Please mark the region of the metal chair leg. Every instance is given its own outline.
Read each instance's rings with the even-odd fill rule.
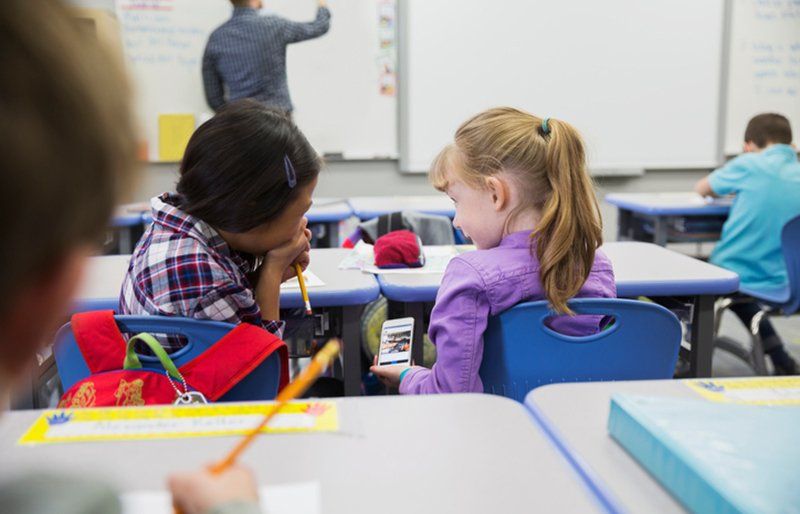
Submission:
[[[752,354],[749,347],[744,346],[734,339],[723,336],[721,337],[715,338],[714,343],[715,343],[715,347],[727,352],[736,357],[743,362],[749,367],[752,368]]]
[[[752,337],[752,350],[751,348],[753,368],[758,375],[766,375],[768,374],[763,346],[763,341],[760,332],[760,323],[767,314],[768,310],[761,310],[751,319],[750,329]]]
[[[722,297],[717,300],[715,306],[714,331],[714,338],[716,339],[718,336],[721,324],[722,316],[725,310],[727,310],[734,302],[733,298],[727,297]]]

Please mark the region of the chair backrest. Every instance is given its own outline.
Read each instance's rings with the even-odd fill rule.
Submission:
[[[613,317],[613,324],[593,335],[579,337],[564,335],[548,327],[545,322],[554,315],[545,301],[522,303],[490,319],[484,335],[484,351],[480,374],[485,392],[505,396],[521,402],[530,390],[546,384],[561,382],[651,379],[664,379],[673,377],[682,335],[680,322],[670,311],[656,304],[634,300],[632,299],[573,299],[568,303],[575,313]]]
[[[785,224],[782,230],[782,250],[787,270],[790,295],[789,299],[781,308],[785,314],[792,314],[796,312],[800,309],[800,216],[797,216]]]
[[[178,368],[201,354],[234,328],[233,324],[211,321],[172,317],[114,315],[120,330],[123,334],[135,334],[143,332],[154,334],[181,335],[189,341],[186,346],[169,355]],[[274,352],[249,374],[219,399],[219,401],[242,401],[273,400],[277,394],[281,372],[281,364],[278,352]],[[54,355],[62,384],[65,391],[78,381],[88,377],[90,372],[73,334],[71,324],[67,323],[57,333],[54,348]],[[139,355],[143,368],[162,369],[160,362],[155,356]]]

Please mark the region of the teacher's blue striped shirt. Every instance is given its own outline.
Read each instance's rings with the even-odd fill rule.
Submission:
[[[293,108],[288,88],[286,69],[286,45],[318,37],[329,31],[330,13],[326,7],[320,7],[314,21],[305,23],[290,21],[277,16],[261,16],[255,9],[236,7],[230,19],[212,32],[205,49],[202,68],[205,93],[208,105],[216,111],[228,101],[244,98],[253,98],[271,107],[288,112],[292,112]]]

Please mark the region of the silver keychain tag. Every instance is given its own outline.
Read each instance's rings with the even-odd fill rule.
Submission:
[[[198,391],[189,391],[188,387],[184,378],[179,373],[179,377],[182,383],[183,392],[181,392],[175,384],[174,380],[169,374],[169,372],[165,371],[166,376],[176,393],[176,398],[172,405],[208,404],[208,401],[202,393]]]
[[[208,404],[208,402],[204,395],[198,391],[187,391],[176,398],[174,405]]]

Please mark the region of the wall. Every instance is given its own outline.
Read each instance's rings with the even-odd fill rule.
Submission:
[[[369,195],[414,195],[435,193],[425,175],[408,175],[399,173],[396,160],[368,162],[331,162],[321,175],[316,192],[319,196],[339,197]],[[645,172],[644,176],[632,177],[596,177],[599,200],[610,192],[654,192],[691,190],[695,182],[705,175],[708,170],[661,170]],[[138,187],[132,192],[131,201],[145,200],[161,192],[173,189],[177,174],[177,165],[150,164],[142,171]],[[616,210],[600,201],[604,222],[604,239],[614,241],[616,232]]]
[[[317,195],[336,197],[366,195],[403,195],[430,194],[434,192],[424,175],[407,175],[399,173],[397,161],[367,161],[363,162],[331,162],[321,176],[317,190]],[[646,172],[641,177],[597,177],[599,199],[611,192],[649,192],[690,190],[696,180],[702,177],[708,170],[661,170]],[[143,169],[138,186],[131,192],[130,201],[145,200],[161,192],[173,189],[176,178],[177,165],[150,163]],[[604,235],[607,240],[614,240],[616,227],[616,210],[600,201],[604,220]],[[114,9],[114,0],[70,0],[74,4],[84,7]]]

